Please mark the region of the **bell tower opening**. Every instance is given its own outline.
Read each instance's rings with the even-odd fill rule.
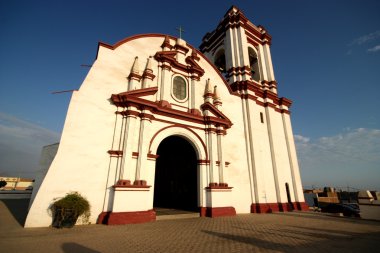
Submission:
[[[187,211],[198,211],[197,168],[197,155],[192,145],[184,138],[177,136],[170,136],[163,140],[158,147],[157,153],[159,156],[156,161],[154,192],[154,208],[160,208],[175,209]]]
[[[258,62],[258,58],[256,53],[253,49],[249,47],[248,49],[249,61],[252,78],[252,79],[256,81],[260,81],[260,75]]]
[[[226,60],[225,53],[224,49],[220,49],[216,54],[215,56],[215,60],[214,62],[219,71],[221,72],[223,76],[225,76],[227,72],[226,65]]]

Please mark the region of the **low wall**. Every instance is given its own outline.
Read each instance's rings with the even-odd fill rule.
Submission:
[[[0,199],[30,199],[31,197],[31,191],[0,191]]]

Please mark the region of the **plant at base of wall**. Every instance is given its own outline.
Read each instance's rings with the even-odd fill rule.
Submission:
[[[90,215],[90,205],[87,199],[81,195],[77,192],[70,192],[64,197],[56,201],[51,205],[50,210],[52,211],[53,221],[52,226],[58,228],[65,228],[63,227],[69,228],[73,227],[76,223],[79,217],[83,218],[82,219],[83,223],[88,223]]]

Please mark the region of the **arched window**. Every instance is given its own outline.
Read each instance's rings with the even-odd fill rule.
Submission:
[[[175,76],[173,80],[172,91],[173,96],[177,99],[180,100],[185,100],[187,97],[187,89],[186,80],[183,78],[179,76]]]
[[[226,69],[226,64],[225,53],[224,49],[220,49],[216,54],[214,59],[215,59],[214,63],[218,69],[222,74],[225,74],[227,70]]]
[[[259,69],[258,58],[256,52],[252,48],[248,48],[249,60],[250,67],[252,79],[256,81],[260,81],[260,73]]]

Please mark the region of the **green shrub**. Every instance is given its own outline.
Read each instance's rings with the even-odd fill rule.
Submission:
[[[51,210],[53,214],[53,226],[58,228],[65,227],[70,227],[74,226],[78,218],[78,217],[82,216],[84,218],[81,220],[88,222],[90,215],[90,205],[87,199],[85,198],[77,192],[70,192],[64,197],[54,202],[51,207]]]

